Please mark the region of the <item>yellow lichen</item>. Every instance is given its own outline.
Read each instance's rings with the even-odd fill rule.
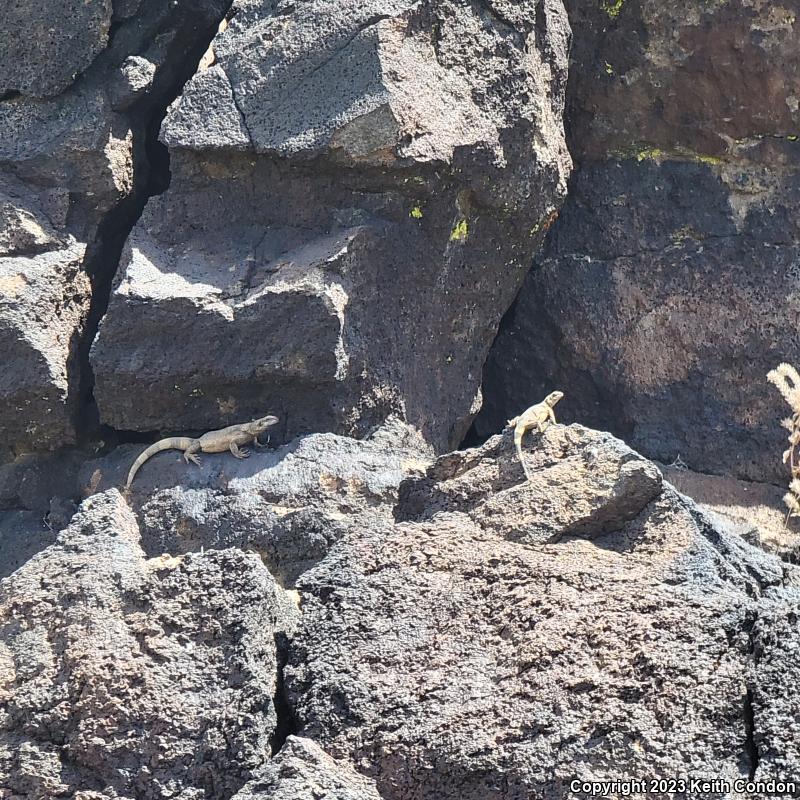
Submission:
[[[602,9],[610,18],[614,19],[618,17],[624,4],[624,0],[602,0],[601,5]]]
[[[644,160],[660,160],[664,155],[664,151],[658,148],[646,148],[638,151],[636,154],[637,161],[641,162]]]
[[[469,226],[466,219],[461,219],[455,226],[452,231],[450,237],[450,241],[464,241],[467,237],[469,233]]]
[[[615,157],[624,158],[634,157],[638,162],[649,161],[661,162],[666,160],[685,161],[706,164],[712,166],[719,166],[725,164],[725,159],[719,156],[694,152],[685,148],[678,148],[666,150],[653,146],[637,146],[639,147],[624,148],[611,152]]]

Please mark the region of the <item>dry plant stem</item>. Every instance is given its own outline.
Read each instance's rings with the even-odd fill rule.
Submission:
[[[792,416],[793,429],[790,433],[789,442],[790,440],[789,457],[790,475],[795,478],[795,463],[794,459],[795,455],[795,448],[792,442],[793,434],[796,427],[796,415]],[[790,507],[784,521],[784,528],[788,528],[790,517],[791,519],[792,510]]]
[[[789,432],[789,449],[783,454],[783,461],[789,464],[791,477],[789,489],[784,498],[788,511],[785,521],[786,528],[792,516],[800,515],[800,466],[797,462],[797,449],[800,444],[800,373],[791,365],[787,363],[781,363],[767,375],[768,380],[776,386],[792,411],[792,416],[781,423]]]

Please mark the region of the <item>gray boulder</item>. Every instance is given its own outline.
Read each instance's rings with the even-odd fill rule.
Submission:
[[[4,3],[0,8],[0,27],[3,31],[4,46],[0,52],[0,96],[11,92],[39,98],[57,95],[71,85],[74,81],[106,47],[112,20],[112,0],[25,0],[21,2]]]
[[[472,4],[441,0],[423,6],[407,0],[290,3],[238,0],[224,29],[167,116],[160,135],[170,150],[172,181],[168,191],[149,201],[127,244],[115,289],[91,353],[101,419],[119,430],[213,429],[267,411],[281,416],[285,441],[302,432],[325,430],[361,436],[395,412],[417,428],[439,450],[458,444],[477,409],[481,368],[498,323],[516,292],[548,220],[563,201],[570,166],[561,122],[570,30],[560,1]]]
[[[796,774],[799,764],[793,743],[796,651],[800,644],[793,594],[783,584],[798,581],[798,572],[713,525],[692,503],[661,481],[654,466],[611,437],[576,427],[557,426],[525,446],[532,479],[527,481],[518,463],[509,431],[479,449],[447,455],[402,487],[396,515],[403,521],[368,530],[353,528],[317,566],[299,579],[304,619],[293,640],[286,679],[301,733],[373,778],[383,799],[477,800],[572,797],[572,780],[612,780],[626,775],[668,779],[709,776],[732,780]],[[781,618],[779,638],[766,633]]]
[[[43,514],[20,510],[0,511],[0,579],[5,578],[19,568],[38,552],[53,544],[57,533],[44,522]]]
[[[609,434],[601,434],[579,426],[573,426],[562,433],[533,437],[536,447],[525,459],[528,469],[535,471],[536,481],[524,481],[524,471],[514,448],[509,446],[514,435],[511,429],[487,442],[483,448],[450,454],[437,460],[423,480],[408,480],[402,485],[397,518],[404,521],[423,520],[442,512],[465,513],[479,525],[498,534],[528,544],[540,544],[570,535],[591,538],[619,528],[622,523],[637,517],[649,503],[661,494],[663,481],[658,468]]]
[[[496,432],[504,421],[557,387],[568,393],[560,408],[565,419],[612,431],[645,454],[670,464],[678,456],[694,470],[783,483],[781,418],[786,415],[781,398],[764,378],[780,361],[799,362],[797,272],[800,255],[800,143],[800,33],[791,20],[797,12],[740,0],[714,6],[699,1],[678,5],[649,0],[639,3],[599,3],[594,0],[572,0],[568,4],[575,35],[573,79],[569,98],[572,152],[579,165],[569,199],[500,334],[484,371],[485,410],[476,423],[481,437]]]
[[[89,278],[81,268],[85,247],[73,241],[67,246],[32,256],[0,257],[0,348],[4,369],[0,389],[3,423],[2,432],[8,445],[21,450],[36,449],[51,443],[66,445],[75,443],[74,416],[77,410],[78,373],[73,367],[77,344],[87,318],[91,296]],[[13,236],[17,247],[24,249],[24,229],[30,233],[26,244],[36,247],[32,239],[46,240],[45,230],[31,216],[15,228]]]
[[[66,229],[70,203],[67,189],[53,181],[38,189],[25,181],[4,172],[2,160],[14,150],[26,161],[31,155],[25,148],[35,149],[34,139],[43,132],[31,133],[24,127],[16,132],[23,141],[13,142],[3,127],[15,114],[4,113],[9,103],[0,103],[0,356],[4,369],[0,392],[0,432],[6,447],[22,452],[75,443],[75,418],[78,408],[79,372],[76,368],[78,344],[84,331],[91,303],[90,279],[83,267],[87,247]]]
[[[267,763],[257,777],[248,783],[234,796],[233,800],[381,800],[373,781],[360,775],[348,765],[334,760],[312,741],[301,737],[289,736],[283,747],[273,759]]]
[[[758,678],[749,697],[754,750],[758,757],[757,777],[766,780],[782,781],[797,774],[797,766],[800,761],[800,700],[797,689],[800,682],[800,624],[797,611],[800,600],[800,579],[794,570],[786,587],[772,587],[761,607],[752,632],[753,653]]]
[[[324,557],[350,523],[372,526],[391,518],[400,483],[411,474],[421,474],[430,463],[430,451],[406,426],[395,419],[363,441],[327,434],[313,434],[271,451],[255,451],[248,460],[237,460],[228,454],[204,457],[202,467],[185,464],[175,450],[155,457],[142,468],[128,494],[141,524],[143,548],[150,554],[191,552],[205,548],[237,548],[257,551],[284,586],[294,586],[297,576]],[[103,459],[88,462],[81,471],[79,484],[84,495],[123,484],[128,469],[141,448],[123,447]]]
[[[75,519],[54,543],[0,583],[0,784],[12,797],[140,798],[144,800],[231,796],[266,759],[277,721],[273,697],[277,688],[276,634],[290,632],[294,624],[292,606],[258,558],[231,550],[147,559],[141,548],[135,519],[117,491],[88,499]]]
[[[148,133],[192,72],[225,11],[225,0],[125,3],[102,0],[18,0],[0,7],[4,43],[0,55],[0,360],[6,368],[0,396],[0,439],[14,454],[58,448],[75,442],[78,419],[90,420],[92,378],[88,363],[88,348],[106,303],[122,242],[146,198],[169,175],[160,175]]]

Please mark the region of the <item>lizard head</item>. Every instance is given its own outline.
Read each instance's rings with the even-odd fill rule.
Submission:
[[[552,408],[564,397],[564,393],[560,391],[554,391],[547,396],[544,401],[546,405]]]
[[[270,415],[265,416],[265,417],[254,420],[251,424],[254,433],[259,433],[264,431],[278,423],[279,420],[276,416]]]

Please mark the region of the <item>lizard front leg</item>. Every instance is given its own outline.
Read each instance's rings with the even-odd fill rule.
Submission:
[[[229,448],[232,455],[238,459],[244,459],[250,456],[250,452],[246,449],[240,449],[236,443],[232,441]]]
[[[269,443],[263,444],[259,441],[258,436],[256,436],[253,441],[253,446],[257,448],[267,448]]]
[[[203,450],[199,440],[193,440],[190,446],[184,451],[183,456],[184,459],[187,464],[190,462],[198,466],[202,464],[197,454]]]
[[[540,433],[544,433],[547,428],[549,427],[550,423],[557,424],[553,408],[548,406],[546,412],[546,416],[537,423],[537,428]]]
[[[550,423],[549,414],[549,408],[547,413],[546,411],[545,414],[537,420],[537,429],[540,434],[545,432]]]

